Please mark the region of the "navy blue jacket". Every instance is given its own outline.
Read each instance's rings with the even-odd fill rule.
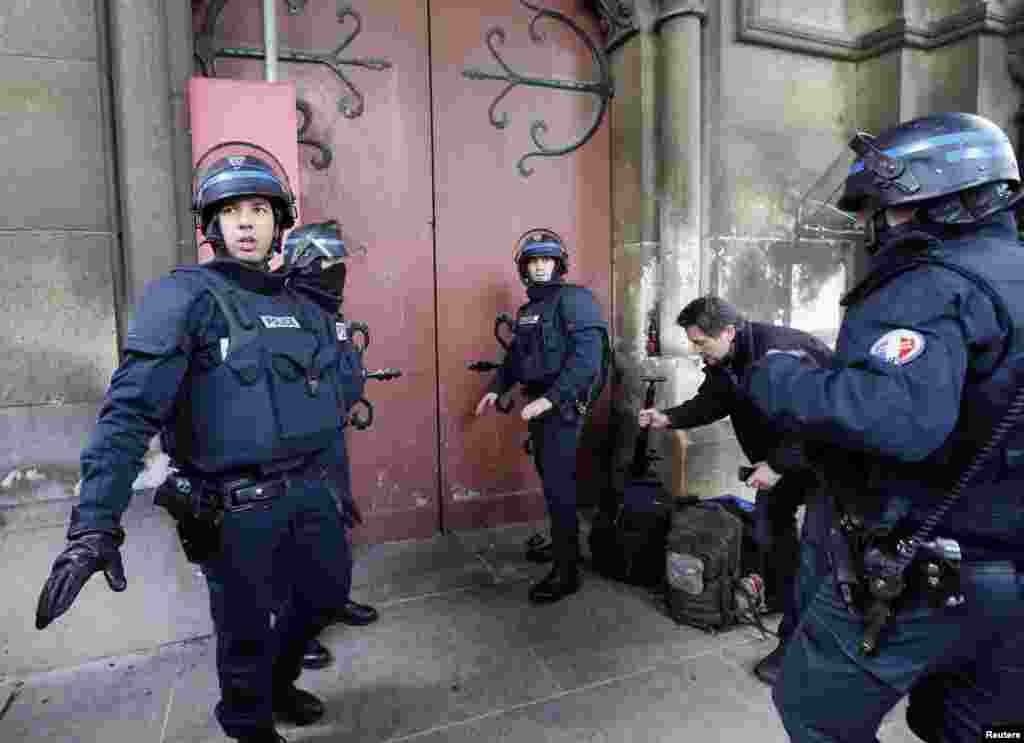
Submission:
[[[695,396],[683,404],[663,411],[670,418],[670,428],[687,429],[706,425],[730,416],[739,443],[744,453],[752,463],[765,461],[780,474],[802,470],[807,466],[800,440],[777,421],[773,421],[754,406],[742,388],[742,383],[753,364],[763,358],[768,350],[797,350],[807,354],[805,362],[820,366],[829,364],[832,352],[821,340],[805,332],[788,327],[747,321],[737,329],[732,354],[724,363],[704,367],[705,379]]]
[[[1024,353],[1024,253],[1017,239],[1016,221],[1011,214],[1002,214],[966,228],[922,226],[888,243],[873,257],[864,280],[842,302],[847,306],[832,365],[811,369],[782,354],[763,359],[752,369],[747,390],[765,416],[785,416],[831,453],[832,471],[849,484],[845,507],[859,512],[871,524],[885,528],[913,529],[932,514],[1005,411],[1023,377],[1019,369]],[[1024,551],[1024,439],[1019,424],[942,522],[935,534],[960,539],[967,558]],[[984,283],[962,273],[957,267],[970,271]]]

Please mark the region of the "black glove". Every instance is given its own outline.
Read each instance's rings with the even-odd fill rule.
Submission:
[[[124,539],[123,532],[87,531],[72,537],[68,546],[57,558],[39,597],[36,614],[36,628],[41,630],[68,610],[89,578],[95,573],[102,570],[111,590],[118,592],[126,590],[126,581],[123,564],[119,548]]]

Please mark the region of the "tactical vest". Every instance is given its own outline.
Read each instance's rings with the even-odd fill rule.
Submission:
[[[1024,371],[1024,255],[1003,265],[989,265],[985,254],[953,249],[922,255],[877,277],[869,277],[847,304],[854,304],[901,273],[923,265],[939,266],[965,277],[990,298],[1007,332],[1002,345],[988,350],[968,349],[968,367],[957,424],[945,443],[921,463],[874,462],[871,489],[886,497],[881,504],[884,521],[898,521],[900,530],[915,529],[933,517],[938,506],[990,438],[1012,402]],[[999,448],[994,451],[932,533],[958,539],[975,558],[1024,550],[1024,425],[1018,420]]]
[[[334,321],[309,300],[287,291],[271,295],[249,291],[200,266],[177,269],[200,277],[227,323],[230,332],[210,354],[194,354],[176,409],[173,458],[206,473],[218,473],[314,453],[329,446],[340,431],[345,404],[338,380],[339,346]]]
[[[563,368],[572,350],[565,319],[558,312],[564,292],[580,289],[574,284],[565,284],[542,300],[530,302],[520,307],[517,314],[515,338],[513,343],[512,368],[512,377],[525,386],[545,387],[553,383]],[[606,328],[595,326],[602,332],[603,356],[598,378],[591,384],[586,402],[592,401],[599,396],[607,377],[610,360],[610,345]]]

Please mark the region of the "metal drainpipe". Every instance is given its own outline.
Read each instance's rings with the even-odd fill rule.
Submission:
[[[270,82],[276,82],[278,78],[278,39],[275,0],[263,0],[263,15],[265,58],[265,81]]]

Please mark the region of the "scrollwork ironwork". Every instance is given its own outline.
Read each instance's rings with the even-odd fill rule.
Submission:
[[[322,170],[328,168],[333,159],[333,152],[328,145],[306,136],[306,132],[312,121],[312,108],[308,102],[298,99],[295,106],[301,116],[301,120],[298,129],[298,143],[316,148],[319,152],[319,156],[314,156],[310,162],[315,169]]]
[[[365,98],[343,71],[343,67],[352,66],[381,71],[393,66],[389,60],[378,58],[341,58],[343,53],[359,35],[363,27],[362,16],[348,4],[343,2],[338,5],[337,15],[338,23],[344,26],[347,19],[352,21],[354,27],[332,51],[319,53],[285,48],[279,50],[278,59],[283,62],[321,64],[330,68],[348,91],[338,99],[338,109],[346,118],[355,119],[365,112]],[[230,47],[223,45],[217,37],[218,20],[229,0],[212,0],[207,7],[202,28],[195,38],[195,53],[202,75],[216,78],[216,60],[222,57],[264,59],[266,54],[262,48]],[[307,101],[297,101],[296,107],[302,118],[298,132],[298,143],[318,148],[320,155],[312,159],[313,168],[325,169],[334,157],[328,146],[305,135],[312,118],[312,110]],[[305,10],[308,0],[285,0],[290,15],[297,15]]]
[[[599,99],[597,109],[586,131],[574,142],[562,147],[548,147],[542,140],[549,128],[545,120],[534,120],[530,127],[530,136],[536,149],[522,156],[516,164],[520,174],[528,178],[534,170],[525,166],[526,160],[535,157],[553,157],[568,154],[580,148],[590,140],[601,124],[614,90],[607,58],[604,53],[574,21],[562,13],[531,3],[526,0],[520,0],[521,4],[535,13],[528,26],[531,39],[538,44],[545,38],[536,26],[542,18],[551,18],[569,27],[588,49],[599,73],[599,80],[591,82],[531,77],[516,72],[503,60],[496,45],[504,44],[506,37],[505,31],[499,27],[490,28],[485,36],[485,43],[503,72],[498,72],[469,68],[463,70],[463,75],[468,79],[502,81],[507,83],[488,109],[489,122],[498,129],[504,129],[509,123],[508,113],[497,114],[497,107],[512,90],[519,86],[548,88],[593,95]]]

